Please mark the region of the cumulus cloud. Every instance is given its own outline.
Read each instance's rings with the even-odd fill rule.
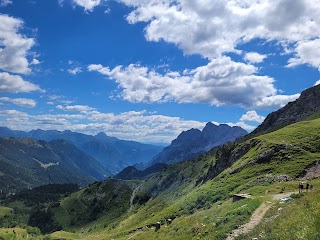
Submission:
[[[269,96],[262,98],[262,100],[256,104],[256,107],[262,109],[271,108],[275,109],[280,108],[284,106],[289,102],[290,102],[294,101],[300,97],[300,94],[295,94],[293,95],[277,95]]]
[[[30,70],[28,61],[26,57],[28,52],[36,41],[32,38],[27,38],[26,36],[19,33],[20,30],[23,26],[23,21],[19,19],[2,14],[0,14],[0,41],[1,45],[0,50],[0,69],[4,71],[21,74],[28,74],[32,71]]]
[[[236,123],[226,123],[230,126],[238,126],[248,131],[249,132],[253,131],[256,127],[257,126],[250,125],[242,121],[240,121]]]
[[[296,52],[295,57],[289,59],[287,67],[294,67],[298,65],[304,64],[308,64],[316,68],[320,71],[320,38],[308,41],[300,41],[296,44],[295,51]]]
[[[68,73],[73,74],[71,75],[76,75],[81,72],[82,72],[82,71],[81,67],[76,67],[72,69],[68,69]]]
[[[133,10],[127,17],[128,22],[133,24],[140,22],[146,22],[145,35],[147,40],[152,41],[158,41],[163,40],[177,45],[187,54],[200,54],[205,57],[212,58],[216,58],[227,52],[237,52],[237,47],[256,38],[264,39],[270,41],[275,40],[279,42],[294,43],[303,40],[307,40],[318,38],[320,34],[319,23],[320,25],[320,0],[314,0],[311,5],[309,0],[298,0],[294,1],[288,0],[267,0],[263,1],[257,0],[243,0],[245,1],[233,0],[228,1],[220,0],[207,0],[199,1],[179,0],[175,1],[169,0],[164,0],[160,1],[154,0],[143,1],[119,0],[124,4],[133,8]]]
[[[316,86],[320,84],[320,80],[319,80],[313,85]]]
[[[8,102],[14,104],[18,106],[30,108],[32,108],[36,107],[36,101],[32,100],[33,99],[19,98],[14,98],[4,97],[0,97],[0,102]]]
[[[262,63],[267,56],[266,54],[261,54],[254,52],[249,52],[245,54],[244,59],[245,60],[251,63]]]
[[[200,1],[180,0],[118,0],[123,4],[134,9],[125,17],[130,24],[141,22],[147,23],[145,30],[145,36],[148,41],[164,41],[175,44],[186,54],[199,54],[209,59],[218,58],[224,54],[230,52],[240,53],[238,47],[255,39],[263,39],[267,41],[276,41],[284,47],[283,51],[288,53],[287,45],[296,44],[296,48],[291,49],[297,55],[289,60],[288,66],[295,66],[299,64],[308,64],[313,67],[319,68],[319,64],[320,18],[320,0],[313,0],[311,5],[309,0],[267,0],[263,1],[257,0],[231,0],[227,1],[221,0],[204,0]],[[73,0],[79,5],[90,11],[103,2],[98,0]],[[250,53],[246,55],[246,60],[253,63],[260,63],[266,56]],[[309,51],[314,48],[315,52]]]
[[[41,63],[38,59],[34,58],[30,64],[31,65],[37,65]]]
[[[85,10],[86,11],[91,11],[103,1],[100,0],[73,0],[74,3],[79,6],[83,7]]]
[[[240,121],[249,121],[253,122],[262,123],[264,121],[265,117],[258,115],[256,111],[249,111],[245,114],[241,116]]]
[[[4,72],[0,72],[0,92],[5,93],[11,93],[26,92],[39,91],[43,91],[40,87],[23,79],[23,78],[17,75],[12,75],[8,73]]]
[[[246,108],[274,108],[278,107],[284,103],[286,97],[292,100],[292,96],[282,96],[277,97],[277,90],[274,86],[274,79],[267,76],[256,76],[257,68],[252,65],[239,62],[232,61],[230,57],[220,57],[222,58],[212,60],[206,65],[190,70],[186,70],[182,73],[176,72],[167,72],[163,74],[159,73],[152,69],[138,65],[132,64],[126,67],[118,66],[112,69],[108,67],[104,67],[100,64],[92,64],[88,66],[88,71],[96,71],[116,81],[122,89],[120,96],[125,100],[132,102],[144,102],[149,103],[174,101],[180,103],[207,103],[218,106],[225,105],[237,105]]]

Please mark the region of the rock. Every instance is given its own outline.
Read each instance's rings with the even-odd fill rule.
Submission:
[[[296,122],[300,121],[308,116],[309,116],[316,112],[320,111],[320,85],[317,85],[302,92],[300,97],[296,101],[288,103],[285,107],[282,108],[277,111],[270,113],[261,125],[256,128],[252,133],[252,135],[259,135]]]
[[[210,122],[208,122],[201,132],[199,129],[192,129],[182,132],[176,139],[172,141],[171,145],[163,149],[161,153],[154,157],[150,165],[161,162],[164,163],[171,164],[186,160],[188,160],[198,156],[203,153],[215,147],[234,140],[247,134],[245,130],[241,128],[236,126],[232,127],[225,124],[216,125]]]

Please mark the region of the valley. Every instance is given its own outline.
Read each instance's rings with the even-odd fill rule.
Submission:
[[[113,178],[93,182],[79,190],[75,188],[65,193],[59,193],[53,197],[40,200],[40,205],[34,200],[30,200],[31,190],[9,197],[2,202],[1,212],[2,226],[6,227],[8,236],[0,233],[1,238],[7,239],[14,234],[11,227],[15,227],[16,239],[20,239],[17,234],[29,236],[30,227],[37,232],[35,239],[189,239],[286,239],[295,238],[300,232],[296,225],[303,224],[303,239],[310,239],[318,236],[316,219],[320,219],[320,212],[316,210],[317,203],[316,199],[320,193],[320,184],[318,167],[320,159],[320,120],[318,111],[299,121],[268,133],[250,137],[246,136],[235,141],[216,147],[192,159],[172,164],[158,164],[144,170],[138,170],[133,167],[126,168]],[[298,193],[298,185],[301,181],[314,185],[313,189]],[[232,201],[233,194],[243,194],[250,196],[238,201]],[[291,231],[279,231],[280,227],[275,227],[278,223],[281,227],[290,226]],[[31,142],[35,146],[43,148],[43,143]],[[54,167],[49,160],[47,169]],[[43,191],[50,192],[48,187],[43,186]],[[309,210],[302,211],[300,205]],[[299,218],[294,218],[295,211]]]

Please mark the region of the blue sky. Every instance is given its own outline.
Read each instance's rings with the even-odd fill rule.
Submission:
[[[195,1],[181,0],[119,0],[115,1],[93,0],[0,0],[0,125],[19,130],[46,129],[69,130],[92,134],[102,131],[109,135],[124,139],[155,143],[170,143],[181,131],[193,128],[203,128],[206,122],[221,123],[240,126],[251,132],[271,112],[298,98],[301,91],[318,83],[320,66],[320,0],[309,1],[305,0],[265,0],[199,0]]]

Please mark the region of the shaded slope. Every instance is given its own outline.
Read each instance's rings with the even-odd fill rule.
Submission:
[[[96,182],[87,187],[87,188],[72,194],[61,201],[58,207],[52,209],[55,213],[55,217],[60,224],[66,229],[82,226],[84,226],[100,219],[105,226],[116,220],[128,211],[130,207],[130,199],[132,192],[140,182],[131,181],[133,182],[126,182],[121,180],[109,179],[103,182]]]
[[[122,171],[113,177],[116,179],[130,180],[135,179],[141,179],[141,180],[147,177],[152,174],[159,172],[168,166],[167,164],[162,163],[158,163],[149,167],[144,170],[139,170],[132,166],[130,166],[122,170]]]
[[[9,191],[16,191],[28,187],[32,187],[50,183],[74,183],[84,185],[95,180],[104,178],[104,170],[96,160],[88,156],[77,148],[70,144],[64,141],[54,141],[49,143],[44,141],[39,141],[31,139],[17,139],[11,138],[9,139],[0,139],[0,178],[2,190]]]
[[[29,132],[18,131],[14,131],[4,127],[0,127],[0,137],[32,138],[46,141],[50,141],[62,139],[74,145],[83,151],[88,155],[94,158],[106,169],[104,174],[110,176],[116,174],[124,168],[141,162],[145,163],[149,161],[163,149],[163,147],[140,143],[132,141],[128,141],[120,140],[114,137],[109,137],[104,133],[100,133],[95,136],[69,131],[43,130],[33,130]]]

